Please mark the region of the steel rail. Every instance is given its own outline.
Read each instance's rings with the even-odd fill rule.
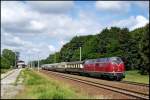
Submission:
[[[144,86],[149,87],[149,84],[141,83],[129,81],[122,81],[119,83],[131,84],[131,85]]]

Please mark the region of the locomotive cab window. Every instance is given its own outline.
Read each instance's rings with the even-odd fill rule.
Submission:
[[[85,64],[89,64],[89,60],[87,60],[86,59]]]

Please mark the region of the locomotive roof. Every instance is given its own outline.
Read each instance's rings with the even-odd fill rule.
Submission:
[[[116,56],[112,57],[107,57],[101,58],[91,59],[87,59],[84,61],[90,60],[94,60],[101,59],[112,58],[121,58],[119,57]]]

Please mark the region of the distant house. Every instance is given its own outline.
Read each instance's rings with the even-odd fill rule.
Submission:
[[[24,61],[20,60],[18,61],[17,62],[17,67],[20,68],[25,68],[25,66],[26,66]]]

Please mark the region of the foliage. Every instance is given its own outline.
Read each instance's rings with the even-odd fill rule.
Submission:
[[[4,57],[1,57],[1,68],[7,69],[10,68],[10,64],[9,60]]]
[[[79,36],[77,36],[73,37],[71,41],[67,43],[61,48],[60,52],[57,52],[57,53],[57,57],[53,55],[56,55],[56,53],[54,54],[49,55],[49,57],[43,60],[41,60],[41,63],[51,63],[67,61],[78,61],[80,58],[80,49],[78,48],[82,47],[82,60],[99,58],[104,57],[108,57],[117,56],[121,57],[125,64],[126,68],[126,70],[130,70],[137,69],[141,71],[141,73],[149,73],[149,48],[149,24],[148,24],[144,27],[143,27],[130,31],[126,28],[111,27],[110,29],[106,28],[104,29],[99,33],[95,35]]]
[[[141,68],[140,66],[141,71],[140,69],[141,74],[149,73],[150,69],[150,61],[149,63],[150,55],[150,50],[149,49],[150,45],[149,40],[150,39],[149,36],[150,36],[149,29],[149,24],[147,24],[144,30],[142,38],[139,44],[139,51],[141,59],[140,60],[140,64]]]
[[[11,66],[15,66],[15,62],[16,58],[15,60],[16,56],[15,58],[15,52],[13,52],[13,51],[8,49],[4,49],[2,52],[1,59],[1,68],[7,69],[11,67]]]

